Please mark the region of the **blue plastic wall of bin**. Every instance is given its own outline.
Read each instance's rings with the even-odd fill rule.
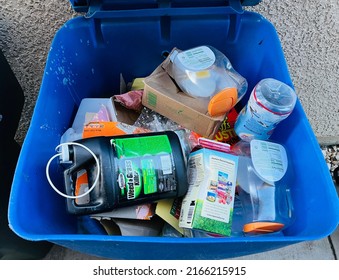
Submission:
[[[81,252],[108,258],[141,259],[215,259],[232,257],[267,251],[298,242],[323,238],[333,232],[338,225],[339,202],[331,177],[315,136],[299,101],[290,117],[281,123],[274,132],[273,139],[285,145],[292,159],[295,171],[291,186],[296,218],[295,223],[281,234],[254,237],[200,238],[129,237],[77,234],[77,218],[66,213],[65,200],[53,191],[48,184],[45,174],[45,166],[65,130],[70,127],[81,100],[86,97],[108,97],[119,92],[119,77],[122,72],[126,81],[149,75],[163,60],[163,54],[167,53],[174,47],[185,49],[200,45],[211,45],[224,52],[238,71],[247,78],[249,85],[247,96],[240,105],[244,105],[251,89],[263,78],[273,77],[293,86],[290,77],[279,39],[274,26],[259,14],[248,12],[239,13],[231,7],[165,8],[108,11],[98,10],[86,17],[78,17],[67,22],[56,34],[50,50],[39,95],[30,127],[21,152],[12,188],[9,211],[10,226],[19,236],[31,240],[46,240]],[[56,185],[63,189],[62,173],[55,161],[51,167],[51,173]]]
[[[14,139],[19,122],[24,103],[24,95],[22,89],[2,52],[0,50],[0,259],[36,259],[41,258],[47,253],[52,244],[45,242],[30,242],[19,237],[9,228],[7,216],[8,214],[8,206],[11,187],[13,177],[17,161],[20,151],[20,145]]]

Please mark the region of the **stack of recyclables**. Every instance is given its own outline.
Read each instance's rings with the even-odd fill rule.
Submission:
[[[215,47],[227,56],[236,70],[248,81],[248,88],[252,89],[261,79],[271,77],[292,86],[291,80],[280,43],[275,28],[259,14],[248,12],[239,13],[230,6],[223,7],[163,8],[133,10],[99,11],[87,17],[78,17],[68,21],[56,34],[49,53],[41,87],[31,124],[20,155],[13,183],[9,206],[9,224],[18,236],[30,240],[46,240],[81,252],[108,258],[139,259],[215,259],[233,257],[271,250],[299,242],[323,238],[335,230],[338,223],[339,203],[331,177],[315,136],[299,101],[290,116],[277,127],[271,139],[285,146],[291,156],[296,173],[292,181],[291,190],[295,214],[295,223],[277,235],[262,235],[253,237],[191,238],[133,237],[77,234],[76,217],[67,213],[64,198],[55,193],[50,187],[45,176],[46,163],[53,154],[64,132],[71,126],[81,100],[85,98],[106,98],[119,91],[120,72],[129,82],[134,78],[147,76],[164,60],[163,55],[174,47],[184,49],[207,44]],[[51,165],[50,172],[56,185],[63,186],[62,174],[56,161]],[[249,96],[249,91],[238,105],[245,106]]]

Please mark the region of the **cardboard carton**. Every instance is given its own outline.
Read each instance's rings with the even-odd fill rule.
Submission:
[[[208,99],[194,98],[182,92],[171,77],[171,66],[170,55],[160,66],[159,65],[150,76],[144,79],[144,92],[142,100],[142,104],[188,129],[197,133],[206,138],[213,139],[226,115],[215,117],[211,117],[208,113]]]
[[[179,222],[180,227],[189,229],[198,230],[229,236],[231,235],[232,221],[238,162],[238,157],[233,155],[212,150],[206,149],[201,149],[190,154],[188,165],[188,173],[190,176],[188,192],[183,199],[182,204]]]

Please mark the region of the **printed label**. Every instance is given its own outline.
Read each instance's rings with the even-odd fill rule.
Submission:
[[[111,144],[117,158],[118,166],[118,172],[117,179],[120,189],[120,201],[136,199],[140,197],[145,196],[159,192],[164,192],[176,190],[177,186],[173,156],[171,146],[168,138],[165,134],[158,136],[137,137],[112,139]]]
[[[192,222],[194,211],[195,206],[195,202],[199,195],[200,186],[203,181],[205,176],[204,167],[204,159],[203,154],[196,154],[189,157],[188,166],[188,179],[189,185],[187,193],[183,199],[180,217],[180,226],[185,227],[190,227]]]
[[[230,215],[230,211],[233,206],[234,196],[233,198],[234,191],[235,185],[234,187],[235,178],[233,178],[232,174],[235,174],[235,163],[220,157],[215,156],[211,156],[209,161],[210,163],[210,167],[213,172],[210,177],[210,183],[207,190],[206,199],[204,202],[202,209],[201,216],[215,220],[227,223],[229,222]]]
[[[266,141],[256,140],[252,140],[250,144],[251,153],[252,161],[253,165],[258,176],[263,180],[268,183],[272,183],[280,180],[285,174],[287,170],[288,165],[288,161],[286,151],[284,147],[279,144]]]
[[[204,69],[208,68],[213,65],[216,59],[214,54],[213,51],[209,48],[205,46],[201,46],[196,48],[185,51],[178,54],[178,58],[180,62],[184,65],[184,67],[190,70],[196,71],[200,71]]]
[[[230,235],[231,231],[234,199],[235,187],[238,163],[238,158],[232,155],[211,150],[205,149],[201,149],[191,154],[189,160],[188,164],[189,186],[188,191],[182,202],[182,206],[180,215],[179,226],[184,228],[197,229],[224,235]]]
[[[83,138],[89,138],[99,136],[113,136],[131,134],[135,134],[149,132],[148,130],[138,127],[130,125],[120,122],[91,122],[84,126],[82,137]]]
[[[130,160],[126,160],[125,163],[125,173],[126,181],[125,179],[126,184],[125,184],[127,191],[127,199],[133,199],[137,198],[140,194],[141,190],[141,177],[140,172],[137,166],[133,164],[134,163]]]
[[[151,92],[148,92],[147,97],[147,104],[151,106],[152,107],[156,108],[157,104],[157,95]]]
[[[170,211],[170,215],[172,215],[175,219],[179,220],[181,206],[182,204],[182,200],[179,198],[175,198],[171,207]]]
[[[231,145],[235,144],[240,140],[234,130],[234,126],[238,115],[237,111],[233,108],[228,114],[226,118],[222,123],[219,129],[214,138],[215,141],[227,143]]]
[[[241,111],[235,124],[235,131],[238,136],[243,139],[246,140],[256,139],[265,140],[269,138],[273,132],[275,128],[281,121],[287,117],[287,115],[283,115],[275,114],[261,106],[254,98],[254,93],[252,93],[249,99],[248,103]]]

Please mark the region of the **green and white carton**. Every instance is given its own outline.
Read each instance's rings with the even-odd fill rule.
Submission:
[[[183,200],[180,216],[179,226],[183,228],[199,230],[205,231],[226,236],[231,236],[233,208],[236,184],[238,161],[238,157],[233,155],[208,149],[201,149],[190,154],[188,162],[188,178],[189,184],[188,191]]]

